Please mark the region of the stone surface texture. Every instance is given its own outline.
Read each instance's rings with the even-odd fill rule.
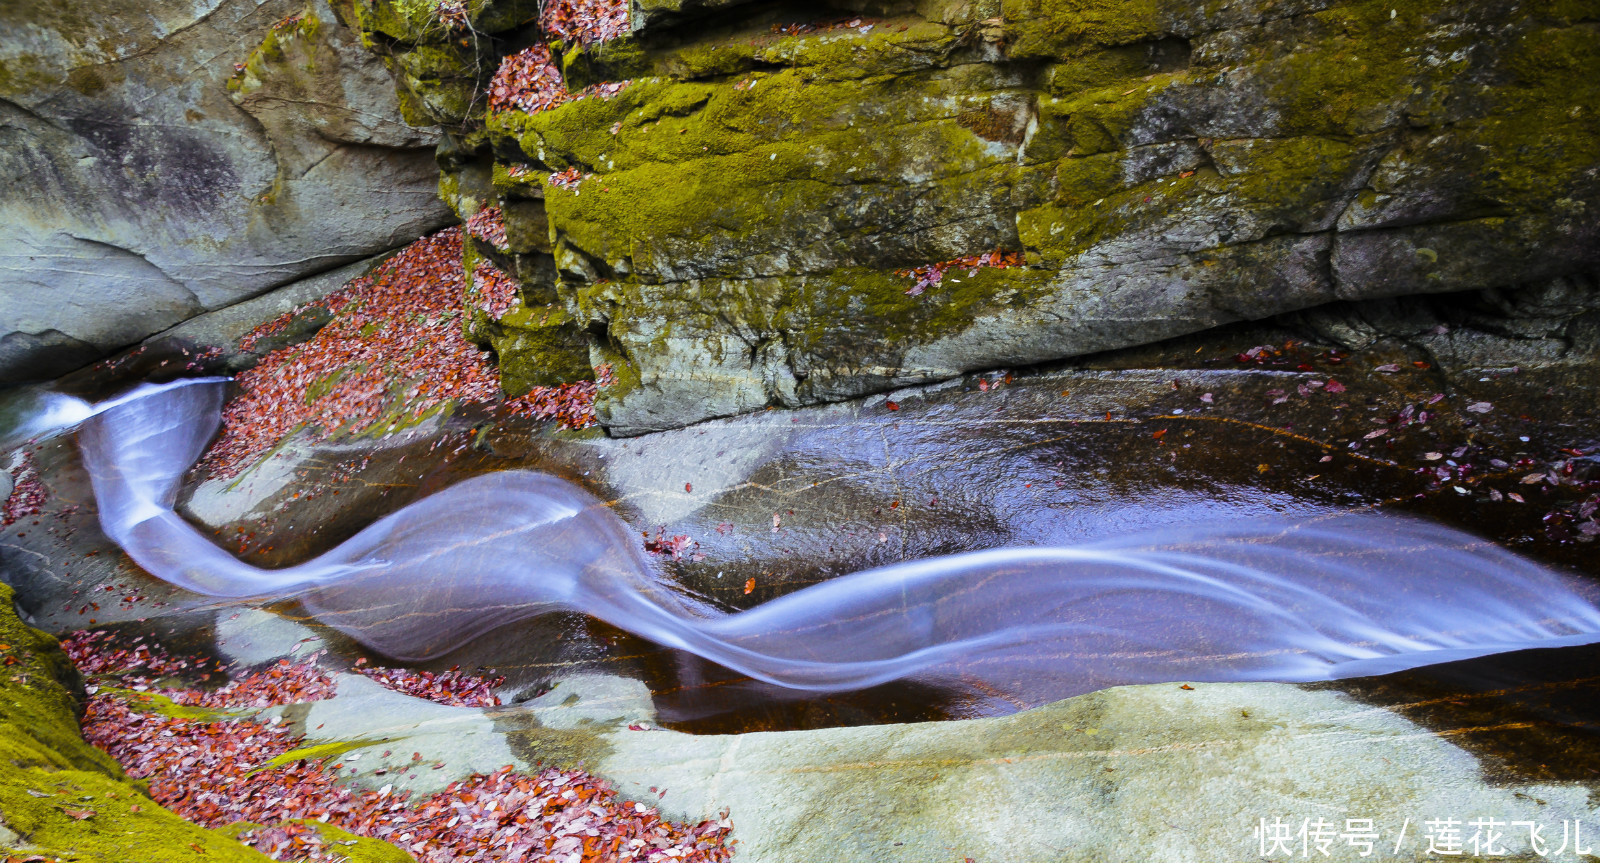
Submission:
[[[1370,818],[1383,838],[1383,859],[1433,860],[1422,825],[1427,819],[1489,817],[1557,824],[1600,816],[1582,783],[1489,782],[1478,759],[1446,735],[1338,692],[1269,683],[1123,686],[992,720],[695,736],[655,727],[648,697],[634,679],[589,674],[560,677],[537,699],[498,709],[444,707],[387,690],[358,675],[339,674],[334,699],[266,710],[307,733],[306,745],[358,743],[345,764],[355,785],[431,793],[451,781],[504,764],[575,763],[611,780],[626,798],[659,807],[667,817],[698,819],[730,808],[742,861],[920,861],[970,858],[1027,861],[1261,860],[1260,824],[1320,819],[1336,828],[1322,860],[1370,860],[1343,838],[1347,818]],[[231,621],[222,648],[246,641],[309,644],[313,632],[258,615]],[[1497,848],[1533,859],[1526,829],[1502,834]],[[415,753],[445,768],[412,771]],[[1396,843],[1403,822],[1412,828]]]
[[[463,215],[494,204],[505,208],[511,248],[477,250],[522,282],[526,310],[504,327],[562,326],[569,337],[504,341],[503,360],[524,366],[572,367],[572,333],[587,339],[593,363],[611,362],[619,380],[600,404],[611,432],[629,435],[762,408],[831,401],[987,368],[1055,360],[1341,301],[1539,284],[1592,268],[1600,257],[1600,31],[1596,3],[1325,0],[1215,4],[1081,0],[919,1],[801,8],[777,3],[636,2],[634,36],[561,56],[569,90],[608,80],[633,82],[613,98],[584,98],[541,113],[495,112],[427,84],[469,75],[460,50],[407,48],[413,90],[451,130],[444,188]],[[1026,252],[1026,268],[955,270],[920,297],[897,271],[999,248]],[[550,185],[548,176],[573,168],[586,177],[574,190]],[[533,37],[515,26],[500,33],[512,51]],[[776,29],[798,23],[821,25],[787,36]]]
[[[437,172],[430,154],[438,132],[403,123],[392,78],[340,19],[350,14],[321,0],[119,0],[113,3],[7,3],[0,7],[0,335],[0,382],[56,376],[200,313],[226,306],[280,285],[401,245],[451,218],[436,194]]]

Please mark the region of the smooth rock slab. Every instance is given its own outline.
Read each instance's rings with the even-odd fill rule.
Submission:
[[[437,132],[405,126],[391,77],[323,0],[121,0],[111,3],[7,3],[0,7],[0,267],[0,383],[55,377],[205,311],[218,309],[282,284],[399,246],[453,218],[436,193],[438,173],[431,154]]]
[[[1326,860],[1363,860],[1345,839],[1346,819],[1372,819],[1382,859],[1429,860],[1425,821],[1432,819],[1531,821],[1542,824],[1548,852],[1559,846],[1563,821],[1580,820],[1600,835],[1600,815],[1582,784],[1487,783],[1477,759],[1438,733],[1339,693],[1278,684],[1156,685],[1113,688],[1002,718],[773,733],[697,736],[655,728],[629,730],[619,716],[608,729],[594,729],[595,706],[583,698],[566,698],[574,723],[550,706],[489,710],[438,707],[382,690],[368,681],[341,676],[337,698],[285,711],[307,726],[308,745],[358,738],[401,754],[385,759],[365,754],[347,763],[365,787],[392,783],[424,794],[474,771],[491,770],[500,756],[526,770],[538,760],[583,767],[614,782],[625,797],[660,807],[666,817],[694,821],[731,809],[741,861],[919,861],[953,859],[1028,861],[1254,861],[1262,858],[1255,829],[1279,820],[1297,834],[1304,819],[1325,819],[1334,834]],[[1500,846],[1512,853],[1529,853],[1527,829],[1501,826]],[[404,773],[414,750],[423,753],[423,767]],[[527,726],[530,711],[544,722]]]

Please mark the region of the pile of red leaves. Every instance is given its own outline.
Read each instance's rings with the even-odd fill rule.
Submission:
[[[553,64],[548,45],[537,44],[504,58],[490,83],[488,107],[490,111],[518,110],[529,113],[535,113],[553,108],[571,99],[560,73]]]
[[[547,45],[538,44],[504,58],[489,84],[489,111],[519,110],[528,113],[536,113],[554,108],[571,101],[592,97],[607,99],[615,96],[630,84],[627,80],[596,84],[575,93],[568,91],[560,72],[556,69]]]
[[[596,381],[582,381],[550,387],[535,387],[528,393],[505,403],[505,411],[509,416],[540,420],[555,420],[565,427],[582,428],[594,423],[593,401],[598,389],[614,383],[613,369],[608,363],[595,367]]]
[[[219,476],[232,476],[291,432],[301,428],[315,428],[320,435],[391,432],[423,416],[457,403],[491,405],[500,403],[499,377],[488,353],[467,342],[462,332],[465,276],[462,264],[462,229],[451,228],[417,241],[364,276],[318,302],[332,313],[332,320],[307,342],[271,352],[255,367],[238,375],[239,395],[224,408],[222,433],[201,462]],[[511,415],[558,419],[574,428],[593,424],[594,383],[564,385],[503,404]],[[255,337],[282,325],[280,320],[265,325]]]
[[[552,173],[548,179],[551,186],[568,190],[576,190],[585,177],[576,167],[570,167],[564,171]]]
[[[466,29],[470,26],[470,16],[466,0],[434,0],[434,13],[438,20],[451,30]]]
[[[231,681],[219,689],[208,692],[197,690],[174,690],[169,696],[178,704],[216,708],[247,707],[267,707],[285,703],[302,703],[332,698],[336,688],[331,677],[316,666],[316,654],[299,663],[292,663],[287,659],[281,659],[272,666]]]
[[[513,308],[518,298],[518,286],[515,280],[490,263],[480,260],[473,268],[473,304],[497,321]]]
[[[286,822],[277,825],[253,829],[239,835],[238,839],[241,843],[256,849],[274,860],[293,860],[302,863],[348,863],[349,857],[335,848],[330,848],[320,833],[313,827],[298,822]]]
[[[499,207],[483,208],[465,221],[465,228],[468,234],[488,242],[498,249],[505,250],[508,246],[503,210]]]
[[[501,699],[492,691],[505,682],[504,676],[487,676],[462,672],[458,665],[442,673],[382,667],[368,667],[365,659],[357,660],[355,670],[389,689],[449,706],[494,707],[501,705]]]
[[[113,756],[133,778],[148,780],[151,795],[164,807],[209,829],[247,820],[268,826],[246,833],[243,841],[278,858],[317,861],[339,858],[305,828],[285,821],[315,819],[405,848],[423,863],[468,863],[536,859],[597,863],[604,861],[719,863],[732,858],[731,825],[726,815],[694,825],[665,822],[650,806],[621,800],[609,784],[581,771],[548,769],[532,777],[506,768],[449,785],[444,791],[414,802],[403,792],[356,790],[338,784],[339,763],[298,760],[273,768],[268,763],[304,742],[281,725],[242,719],[214,722],[138,713],[123,698],[102,694],[89,699],[84,720],[84,737]],[[99,655],[102,637],[79,634],[70,639],[69,654],[89,673],[128,667],[150,668],[172,662],[155,649]],[[323,696],[298,686],[283,661],[254,682],[230,691],[256,705],[289,703]],[[204,697],[195,692],[174,700],[199,704]]]
[[[11,492],[0,508],[0,524],[8,526],[21,519],[38,514],[41,510],[45,497],[45,490],[30,453],[25,452],[20,461],[11,471],[13,486]]]
[[[620,37],[630,32],[629,3],[625,0],[553,0],[544,4],[540,24],[546,32],[557,38],[589,45]]]
[[[143,671],[154,677],[173,676],[203,667],[206,661],[198,657],[190,658],[173,657],[159,648],[146,644],[143,636],[134,639],[128,647],[117,647],[109,643],[112,636],[109,631],[92,631],[82,630],[72,633],[59,643],[69,660],[84,675],[118,674],[126,676]],[[144,677],[139,677],[136,682],[144,683]]]
[[[915,284],[904,293],[914,296],[922,294],[926,289],[939,287],[946,273],[951,270],[967,270],[969,277],[974,276],[979,268],[1007,268],[1024,266],[1022,253],[997,249],[980,255],[971,255],[909,269],[896,270],[896,275],[914,278]]]

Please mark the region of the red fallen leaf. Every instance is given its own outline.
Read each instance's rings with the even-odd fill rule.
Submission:
[[[1167,432],[1167,429],[1162,429],[1153,433],[1152,436],[1155,440],[1160,441],[1164,437]]]
[[[897,402],[891,400],[886,402],[886,406],[888,410],[893,411],[899,411],[899,406]]]
[[[1415,367],[1419,369],[1426,369],[1431,368],[1431,364],[1425,361],[1413,361],[1412,364]]]
[[[1180,689],[1185,690],[1189,690],[1191,691],[1195,688],[1187,684],[1180,685]]]
[[[755,587],[755,578],[751,577],[746,581],[743,592],[746,596],[752,593]]]
[[[1329,378],[1324,388],[1326,392],[1333,393],[1342,393],[1348,389],[1343,384],[1334,379]]]
[[[1580,457],[1585,455],[1584,451],[1573,448],[1560,448],[1559,451],[1566,454],[1576,457]]]
[[[900,501],[896,500],[896,501],[891,502],[890,507],[892,509],[896,509],[900,505]]]
[[[94,810],[88,809],[65,809],[64,812],[75,820],[85,820],[92,817],[96,814]]]
[[[692,493],[692,484],[685,482],[685,489],[686,493]]]
[[[206,854],[206,850],[196,843],[189,843],[189,847],[199,854]]]

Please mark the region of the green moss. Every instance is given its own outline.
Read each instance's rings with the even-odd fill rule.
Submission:
[[[460,125],[484,111],[483,87],[496,67],[471,39],[439,44],[425,44],[392,52],[387,59],[404,90],[409,91],[413,106],[429,118],[429,124]]]
[[[230,711],[178,704],[166,696],[156,692],[140,692],[115,686],[101,684],[98,694],[122,698],[135,712],[152,713],[172,718],[207,722],[226,721],[237,718],[238,714]]]
[[[1147,110],[1149,105],[1168,88],[1183,81],[1186,77],[1182,72],[1121,80],[1092,90],[1078,91],[1069,96],[1040,98],[1038,108],[1038,128],[1028,149],[1028,160],[1036,162],[1069,156],[1088,156],[1122,149],[1130,143],[1130,134]]]
[[[611,100],[588,99],[537,115],[492,115],[489,128],[501,147],[517,146],[533,161],[555,170],[572,165],[594,175],[576,190],[546,188],[545,211],[572,249],[618,268],[616,276],[674,267],[678,248],[696,248],[701,261],[750,257],[795,245],[798,234],[862,245],[919,207],[941,207],[957,212],[1003,197],[1013,167],[1005,155],[958,121],[959,107],[943,102],[942,80],[902,79],[815,85],[794,71],[755,78],[751,87],[642,81]],[[948,257],[974,250],[950,249]]]
[[[588,339],[581,325],[566,309],[563,303],[550,296],[544,303],[531,301],[531,295],[546,292],[533,290],[520,290],[518,303],[499,319],[492,319],[479,307],[473,274],[483,258],[473,242],[466,246],[465,263],[468,281],[466,293],[466,334],[469,339],[492,347],[496,353],[502,391],[513,397],[525,394],[536,386],[546,386],[593,378]]]
[[[266,78],[286,73],[292,76],[315,73],[315,46],[326,25],[309,7],[296,18],[286,19],[268,30],[262,41],[248,56],[242,66],[226,83],[227,90],[246,95],[260,88]]]
[[[941,285],[915,297],[907,294],[913,280],[893,273],[855,269],[806,280],[799,301],[806,310],[805,347],[813,355],[834,358],[844,367],[914,344],[924,344],[964,330],[978,317],[1009,307],[1031,304],[1047,291],[1052,273],[1037,270],[980,268],[974,271],[949,271]]]
[[[1100,47],[1122,45],[1154,39],[1166,34],[1166,17],[1161,0],[1004,0],[1002,7],[1010,56],[1018,58],[1062,58],[1078,56]]]
[[[1057,99],[1073,96],[1084,91],[1130,82],[1151,73],[1146,46],[1132,45],[1088,53],[1063,63],[1053,64],[1047,68],[1044,77],[1044,90],[1050,96]],[[1123,84],[1123,89],[1130,85]]]
[[[1346,134],[1372,132],[1390,122],[1396,96],[1404,92],[1403,83],[1411,76],[1413,59],[1404,52],[1420,35],[1405,24],[1422,16],[1390,19],[1390,1],[1342,5],[1316,14],[1321,24],[1341,34],[1339,38],[1323,40],[1265,65],[1269,79],[1279,83],[1270,96],[1280,117],[1277,131],[1281,134]]]
[[[589,47],[572,46],[561,57],[563,77],[571,89],[580,89],[597,83],[645,77],[654,74],[652,56],[638,40],[627,36]]]
[[[140,788],[126,780],[119,767],[106,754],[83,741],[76,722],[78,679],[54,638],[24,625],[13,611],[11,589],[0,584],[0,652],[18,661],[0,668],[0,824],[7,833],[0,833],[19,852],[75,861],[103,863],[165,863],[199,857],[219,861],[267,861],[266,857],[224,836],[189,823],[154,803]]]
[[[388,739],[364,739],[349,741],[340,741],[304,746],[282,753],[258,769],[263,770],[279,768],[298,761],[318,761],[336,757],[355,750],[385,743]]]
[[[588,340],[583,330],[560,303],[515,308],[490,328],[491,342],[498,357],[502,389],[510,396],[523,395],[536,386],[546,386],[593,378]]]
[[[437,12],[438,0],[355,0],[352,6],[354,20],[361,29],[380,34],[390,40],[412,45],[453,40],[503,32],[517,28],[539,16],[539,0],[468,0],[466,5],[469,25],[466,29],[454,28],[441,21]]]
[[[1211,154],[1224,172],[1208,168],[1177,175],[1131,181],[1126,175],[1126,153],[1108,152],[1085,158],[1067,158],[1056,164],[1054,201],[1018,213],[1018,232],[1027,250],[1038,254],[1040,263],[1058,266],[1096,245],[1117,238],[1157,231],[1196,209],[1247,214],[1255,221],[1282,229],[1310,230],[1330,220],[1344,199],[1344,190],[1367,165],[1378,140],[1307,137],[1211,142]]]
[[[938,67],[957,47],[962,35],[950,26],[918,19],[879,24],[867,33],[844,29],[794,36],[776,36],[760,30],[738,32],[727,37],[658,48],[628,38],[589,49],[569,51],[562,64],[570,86],[576,89],[603,81],[663,77],[682,81],[732,78],[775,67],[795,68],[814,81],[837,81],[903,74]]]

